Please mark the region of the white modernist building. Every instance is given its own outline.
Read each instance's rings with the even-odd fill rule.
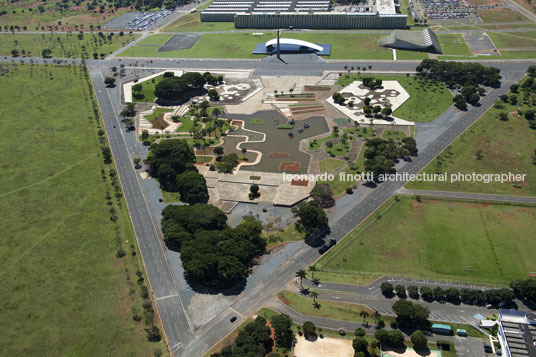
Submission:
[[[279,43],[280,41],[280,47],[281,51],[299,51],[304,47],[310,50],[319,51],[323,51],[323,47],[316,44],[301,40],[294,39],[288,38],[280,38]],[[267,41],[265,45],[267,50],[270,50],[277,47],[277,38]]]

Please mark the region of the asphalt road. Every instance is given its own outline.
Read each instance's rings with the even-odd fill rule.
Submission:
[[[500,202],[521,203],[532,204],[536,204],[536,197],[524,196],[499,195],[491,194],[468,193],[460,192],[441,191],[419,190],[407,189],[403,188],[399,191],[400,194],[409,195],[419,195],[431,197],[436,197],[458,199],[476,200],[481,201]]]
[[[169,348],[173,352],[192,339],[192,334],[187,317],[183,310],[175,283],[167,262],[155,223],[152,219],[142,188],[128,152],[122,128],[117,116],[118,108],[114,108],[107,90],[104,84],[104,79],[101,72],[90,67],[91,75],[107,134],[126,201],[138,242],[152,292],[157,306],[157,310],[162,321]]]
[[[114,108],[104,84],[100,70],[108,67],[121,65],[150,68],[219,69],[249,69],[273,75],[289,75],[317,73],[329,70],[344,72],[343,66],[372,65],[372,72],[413,72],[419,61],[332,61],[325,63],[292,63],[288,64],[241,60],[152,60],[87,60],[113,154],[149,280],[168,342],[173,355],[180,356],[199,356],[231,331],[236,326],[254,312],[266,304],[280,290],[281,285],[292,279],[296,271],[311,264],[320,257],[318,250],[305,246],[256,286],[237,298],[227,310],[193,334],[177,293],[177,288],[165,257],[156,222],[153,222],[137,175],[134,170],[117,116],[118,108]],[[499,95],[505,93],[511,84],[519,80],[531,61],[511,61],[507,62],[489,61],[491,65],[501,68],[505,76],[501,88],[493,90],[481,100],[481,106],[472,109],[466,113],[450,127],[434,142],[420,152],[419,156],[398,171],[415,173],[419,171],[480,117]],[[370,196],[359,202],[345,215],[335,222],[331,222],[331,237],[340,240],[370,215],[403,186],[405,182],[388,182],[378,186]],[[238,320],[232,325],[228,319],[234,315],[238,316]],[[0,62],[11,62],[11,57],[0,58]],[[42,63],[42,59],[34,59],[34,62]],[[21,59],[28,63],[30,59]],[[73,63],[70,58],[66,63]]]

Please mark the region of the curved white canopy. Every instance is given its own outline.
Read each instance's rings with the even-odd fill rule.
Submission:
[[[280,45],[287,45],[304,46],[318,51],[322,51],[323,49],[322,47],[312,43],[306,41],[288,38],[280,38]],[[271,46],[276,47],[277,45],[277,39],[274,39],[267,41],[265,45],[266,47]]]

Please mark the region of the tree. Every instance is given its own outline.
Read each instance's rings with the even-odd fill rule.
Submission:
[[[135,157],[133,160],[134,165],[137,170],[140,166],[139,163],[140,165],[141,159],[139,157]]]
[[[427,342],[428,344],[427,337],[419,330],[415,330],[411,335],[411,341],[416,350],[425,350],[427,347]]]
[[[193,152],[186,140],[165,140],[157,144],[151,145],[151,154],[147,157],[145,161],[149,166],[149,172],[151,176],[157,178],[162,188],[169,191],[177,191],[176,182],[177,175],[190,170],[194,170],[195,156]]]
[[[311,192],[311,197],[317,202],[320,207],[325,208],[329,208],[335,206],[335,201],[333,197],[333,192],[328,184],[321,184],[317,183]]]
[[[282,314],[281,315],[277,315],[272,318],[272,326],[275,331],[275,339],[277,346],[289,349],[291,348],[294,336],[294,334],[291,329],[292,325],[292,321],[288,315]]]
[[[392,109],[390,107],[386,107],[382,109],[381,114],[385,117],[389,117],[392,113]]]
[[[421,297],[422,295],[423,300],[428,301],[432,301],[434,296],[431,288],[427,286],[421,286],[420,291]]]
[[[359,312],[359,314],[363,321],[366,322],[368,318],[369,314],[367,311],[363,310]]]
[[[18,57],[20,55],[19,50],[15,49],[11,50],[11,53],[12,57]]]
[[[444,302],[446,297],[445,294],[445,290],[438,286],[439,287],[434,288],[432,292],[433,292],[433,299],[439,302]]]
[[[502,112],[500,113],[499,114],[499,119],[502,121],[508,121],[509,117],[508,119],[508,114],[506,113]]]
[[[254,199],[260,196],[259,191],[259,186],[256,184],[252,184],[250,187],[250,199]]]
[[[317,292],[313,290],[312,292],[311,290],[310,296],[312,297],[313,301],[313,305],[315,305],[316,307],[317,301],[316,303],[316,298],[318,298],[318,294]]]
[[[372,108],[370,106],[366,105],[363,107],[363,111],[366,116],[370,115],[372,112]]]
[[[402,298],[406,296],[406,290],[405,286],[398,284],[400,285],[396,285],[395,290],[398,297]]]
[[[519,85],[517,84],[512,84],[510,87],[510,91],[512,91],[514,93],[518,93]]]
[[[116,79],[112,77],[106,77],[104,81],[105,85],[108,87],[114,87],[115,85]]]
[[[141,83],[137,83],[139,84],[136,84],[132,86],[132,90],[135,92],[141,92],[143,88],[143,85]]]
[[[51,58],[52,56],[52,51],[49,49],[43,49],[42,52],[42,57],[45,58]]]
[[[451,287],[446,290],[445,293],[446,300],[452,303],[458,303],[460,299],[460,293],[458,289]]]
[[[324,210],[314,201],[311,201],[306,203],[303,202],[292,208],[292,214],[299,219],[296,223],[296,229],[300,232],[305,232],[307,236],[311,235],[315,232],[323,230],[328,228],[328,218]]]
[[[310,321],[306,321],[303,325],[303,329],[304,337],[309,340],[314,340],[316,337],[316,329],[315,325],[311,322]]]
[[[389,345],[390,343],[390,337],[388,331],[382,329],[375,331],[375,337],[379,342],[382,345]]]
[[[370,97],[366,97],[365,99],[364,97],[364,104],[365,106],[369,106],[371,101],[371,98]]]
[[[130,117],[134,117],[136,114],[136,108],[134,103],[127,103],[127,106],[121,111],[120,115],[124,118]]]
[[[466,101],[463,95],[459,94],[453,98],[453,101],[456,107],[459,109],[464,111],[467,110],[467,106]]]
[[[362,328],[357,328],[354,333],[355,336],[359,336],[362,337],[366,335],[366,333],[364,329]]]
[[[300,278],[300,284],[302,287],[303,289],[303,279],[306,278],[307,273],[306,272],[305,270],[301,269],[300,269],[296,272],[295,276],[299,278]]]
[[[381,291],[384,296],[392,296],[393,294],[393,286],[391,283],[387,282],[383,282],[380,287]]]
[[[361,352],[367,354],[368,352],[368,343],[366,339],[364,337],[360,336],[356,336],[353,341],[352,343],[355,353]]]
[[[381,315],[379,311],[375,310],[373,314],[373,317],[376,323],[378,323],[381,319]]]
[[[220,97],[218,93],[215,89],[210,89],[207,93],[210,99],[210,100],[214,101],[218,101]]]
[[[112,161],[112,157],[110,148],[106,146],[102,146],[101,149],[103,155],[104,163],[106,164],[110,164]]]
[[[217,146],[219,147],[214,148],[214,150],[213,150],[216,155],[218,155],[218,157],[222,156],[224,152],[224,150],[222,146]]]
[[[372,112],[376,115],[381,112],[382,109],[380,105],[376,105],[372,108]]]
[[[203,75],[197,72],[187,72],[180,77],[187,85],[195,89],[201,88],[206,84],[206,80]]]
[[[149,138],[149,134],[148,130],[143,130],[142,133],[141,137],[143,141],[145,141]]]
[[[184,98],[189,89],[187,82],[181,77],[170,77],[164,79],[156,84],[154,92],[155,96],[159,99],[170,101],[174,101],[179,100]]]
[[[238,164],[239,156],[235,153],[230,153],[232,154],[227,154],[221,157],[221,160],[217,164],[218,171],[225,173],[232,173],[234,169]]]
[[[316,266],[317,265],[312,265],[310,266],[309,266],[308,270],[311,272],[312,276],[312,280],[315,280],[314,276],[314,272],[316,272],[318,270]]]
[[[407,287],[408,293],[408,295],[413,299],[418,300],[419,298],[419,291],[417,286],[412,286],[414,285]]]
[[[394,347],[399,347],[404,346],[404,340],[405,340],[404,336],[400,330],[391,330],[388,332],[389,336],[389,344]]]
[[[202,203],[207,203],[209,198],[208,191],[206,184],[206,181],[203,175],[193,170],[189,170],[177,175],[176,180],[177,189],[180,194],[181,201],[189,204]]]

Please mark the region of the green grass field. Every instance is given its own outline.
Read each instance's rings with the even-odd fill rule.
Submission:
[[[343,75],[336,84],[347,85],[356,80],[362,80],[365,76],[385,80],[397,80],[409,94],[410,98],[394,111],[392,115],[399,118],[411,121],[420,122],[432,121],[449,107],[452,103],[452,95],[442,82],[421,81],[413,77],[402,76],[368,75],[364,74],[359,76],[355,74]],[[434,102],[434,106],[429,104]]]
[[[488,35],[493,42],[497,48],[515,48],[532,47],[536,47],[536,31],[528,31],[524,32],[513,32],[505,33],[493,32],[489,32]]]
[[[136,39],[140,35],[128,35],[120,36],[116,33],[109,39],[106,37],[99,37],[98,34],[84,34],[82,40],[78,40],[78,34],[51,34],[47,33],[39,34],[0,34],[0,55],[7,55],[11,56],[11,51],[16,49],[20,52],[20,56],[28,56],[41,57],[43,48],[52,50],[52,57],[65,58],[93,58],[96,52],[98,56],[110,54]]]
[[[138,93],[142,96],[138,96],[134,95],[136,92],[133,91],[133,101],[136,102],[153,102],[157,98],[154,94],[155,87],[157,83],[164,79],[163,75],[160,75],[136,84],[142,84],[142,90]]]
[[[174,21],[163,29],[163,31],[170,32],[201,32],[220,31],[231,30],[235,29],[233,22],[201,22],[200,17],[200,12],[209,6],[213,1],[199,7],[196,12],[188,14]]]
[[[93,0],[81,0],[76,2],[61,2],[61,6],[66,4],[67,8],[61,7],[59,3],[55,2],[37,2],[30,0],[19,0],[19,1],[2,4],[2,10],[7,10],[7,14],[0,16],[0,26],[18,26],[21,30],[36,31],[49,31],[49,26],[56,31],[75,31],[84,29],[89,30],[92,26],[96,27],[102,24],[129,11],[134,10],[126,8],[111,9],[112,1],[100,1],[95,10],[88,9],[88,5],[92,4]],[[102,11],[99,5],[103,5]]]
[[[484,23],[519,22],[526,21],[530,20],[525,16],[519,12],[513,10],[509,8],[494,8],[492,9],[488,9],[478,10],[477,13]]]
[[[131,308],[143,311],[136,271],[143,271],[127,211],[123,199],[106,198],[108,192],[114,193],[108,172],[112,167],[103,163],[89,92],[80,67],[16,65],[16,69],[0,76],[0,103],[2,139],[0,143],[2,171],[0,182],[2,240],[0,246],[0,266],[3,287],[0,291],[2,303],[0,347],[4,355],[118,355],[151,355],[154,348],[162,348],[162,344],[146,343],[143,322],[134,322]],[[120,244],[127,253],[121,260],[115,256]],[[110,218],[110,207],[116,210],[117,222],[113,223]],[[103,181],[101,170],[107,175]]]
[[[120,56],[129,57],[149,57],[208,58],[261,58],[265,56],[251,54],[257,43],[267,41],[275,37],[275,33],[264,33],[258,36],[251,33],[226,33],[222,34],[204,34],[191,49],[157,52],[158,46],[133,46],[120,53]],[[385,36],[381,34],[327,33],[292,33],[292,38],[318,43],[329,43],[333,45],[331,59],[361,59],[376,60],[383,59],[388,60],[393,58],[391,50],[378,46],[378,39]],[[405,59],[423,59],[422,53],[407,51],[397,51],[397,55],[401,55]]]
[[[403,131],[399,130],[393,130],[387,129],[383,131],[381,137],[385,139],[392,139],[394,140],[401,139],[407,136]]]
[[[506,284],[513,279],[528,277],[528,273],[536,270],[536,261],[532,258],[536,252],[536,245],[533,239],[533,234],[536,228],[536,208],[523,206],[493,204],[423,199],[421,203],[410,197],[402,197],[399,202],[391,200],[379,210],[380,218],[376,215],[370,218],[321,259],[318,264],[324,270],[338,272],[365,272],[377,275],[398,275],[419,278],[427,278],[488,283]]]
[[[336,159],[326,159],[319,162],[320,173],[324,173],[325,172],[330,173],[339,168],[343,166],[346,163],[342,160]]]
[[[492,108],[476,123],[424,169],[425,173],[432,174],[438,172],[446,172],[450,175],[460,172],[465,174],[474,172],[479,173],[513,173],[526,174],[526,181],[517,184],[510,182],[501,183],[497,182],[486,183],[482,182],[411,182],[406,186],[409,188],[469,192],[492,193],[510,195],[536,195],[536,166],[533,162],[534,147],[526,144],[536,142],[536,131],[530,129],[528,122],[525,118],[510,114],[508,122],[497,119],[500,112],[510,113],[514,112],[518,106],[524,111],[529,107],[523,104],[519,105],[503,104],[503,109]],[[521,93],[518,97],[522,97]]]
[[[159,46],[164,45],[167,41],[173,37],[173,35],[169,34],[155,34],[145,38],[137,43],[135,44],[138,45],[155,46]]]
[[[471,56],[472,54],[462,34],[439,34],[438,37],[442,50],[445,55],[452,55]]]

